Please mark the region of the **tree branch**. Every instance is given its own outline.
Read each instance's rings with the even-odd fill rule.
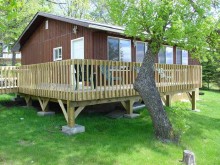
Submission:
[[[199,9],[195,2],[192,0],[188,0],[188,1],[191,5],[194,10],[194,12],[195,12],[200,15],[201,13],[200,14]],[[202,18],[206,18],[207,17],[203,15]]]
[[[57,2],[50,0],[46,0],[47,2],[51,2],[51,3],[59,5],[64,4],[65,4],[67,3]]]

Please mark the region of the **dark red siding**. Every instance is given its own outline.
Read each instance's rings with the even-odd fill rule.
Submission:
[[[85,58],[93,58],[92,47],[92,30],[87,28],[78,26],[77,30],[77,34],[73,34],[72,30],[74,26],[73,24],[65,23],[66,22],[57,21],[49,19],[49,28],[45,30],[45,21],[43,22],[26,42],[21,49],[22,55],[22,64],[33,64],[53,61],[53,48],[60,47],[62,47],[62,58],[65,59],[70,59],[70,55],[71,47],[70,49],[71,41],[71,40],[76,38],[83,37],[84,37],[85,43]]]
[[[107,36],[108,36],[106,32],[100,31],[98,32],[94,32],[93,35],[93,49],[94,59],[106,60],[108,59],[107,54]]]

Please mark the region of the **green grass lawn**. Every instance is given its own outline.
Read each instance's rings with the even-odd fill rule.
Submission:
[[[220,93],[204,91],[206,95],[200,96],[201,100],[198,103],[197,107],[202,111],[197,113],[185,110],[190,108],[190,103],[181,104],[177,104],[182,111],[187,111],[189,115],[187,116],[186,121],[189,127],[186,133],[182,137],[180,144],[167,143],[163,143],[155,139],[153,134],[152,123],[146,110],[140,110],[141,117],[134,119],[110,119],[101,114],[83,114],[78,117],[76,123],[86,126],[86,132],[73,136],[68,136],[61,133],[61,126],[66,124],[63,115],[59,114],[52,117],[37,117],[35,108],[27,108],[18,106],[9,100],[13,97],[9,95],[4,95],[0,96],[0,152],[0,164],[10,164],[8,165],[25,164],[29,165],[31,164],[54,165],[59,164],[72,165],[79,164],[94,165],[98,164],[105,165],[119,164],[124,165],[130,164],[131,165],[169,165],[182,164],[178,161],[182,159],[182,153],[184,149],[192,150],[196,156],[197,165],[220,165]]]

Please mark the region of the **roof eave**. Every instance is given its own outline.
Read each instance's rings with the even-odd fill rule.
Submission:
[[[113,32],[121,34],[124,34],[124,30],[119,29],[115,29],[107,27],[97,25],[91,24],[90,23],[88,27],[94,29],[103,30],[104,31]]]

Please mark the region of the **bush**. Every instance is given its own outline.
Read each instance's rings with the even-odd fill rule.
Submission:
[[[15,66],[21,66],[21,63],[16,63]]]
[[[181,139],[181,136],[190,128],[188,124],[187,123],[187,119],[189,115],[189,111],[187,109],[188,105],[186,104],[188,103],[178,102],[172,107],[165,107],[165,109],[171,122],[173,126],[174,132],[178,139]]]

